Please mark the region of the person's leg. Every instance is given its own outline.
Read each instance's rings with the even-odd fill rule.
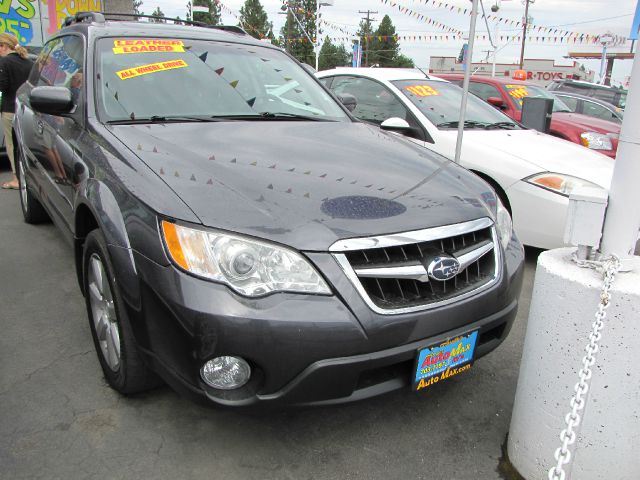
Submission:
[[[5,142],[5,146],[10,163],[13,175],[12,180],[4,184],[3,183],[3,188],[18,188],[18,181],[16,175],[16,171],[14,153],[12,133],[12,122],[14,117],[14,113],[3,112],[1,116]]]

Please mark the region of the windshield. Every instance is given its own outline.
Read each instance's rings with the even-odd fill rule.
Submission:
[[[430,80],[404,80],[391,82],[438,128],[456,128],[459,120],[461,101],[463,90],[456,85],[446,82]],[[488,125],[493,125],[497,124],[511,128],[519,128],[514,121],[477,97],[471,94],[468,98],[465,120],[465,128],[483,128]]]
[[[518,110],[522,110],[523,98],[527,96],[532,97],[537,97],[554,99],[552,112],[571,112],[572,110],[559,98],[550,92],[538,86],[521,84],[506,84],[504,86],[508,94],[513,98],[513,102]]]
[[[102,38],[97,45],[97,105],[100,119],[106,122],[131,121],[154,121],[175,120],[252,118],[264,120],[282,117],[329,121],[347,121],[348,117],[336,101],[319,86],[307,72],[282,52],[268,47],[186,39],[152,38],[129,38]]]

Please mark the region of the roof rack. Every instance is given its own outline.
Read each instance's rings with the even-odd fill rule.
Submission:
[[[103,14],[98,12],[79,12],[74,15],[66,17],[61,25],[64,27],[68,26],[74,23],[81,23],[86,21],[88,22],[103,23],[105,22],[105,18]]]
[[[176,24],[182,24],[215,29],[248,35],[244,29],[238,26],[230,25],[212,25],[196,21],[184,20],[179,18],[161,17],[151,15],[123,13],[107,12],[102,13],[98,12],[78,12],[77,14],[65,18],[63,25],[65,27],[75,23],[89,22],[104,23],[106,17],[122,17],[131,18],[137,20],[138,18],[159,19],[172,21]],[[120,20],[123,18],[111,19],[114,20]]]

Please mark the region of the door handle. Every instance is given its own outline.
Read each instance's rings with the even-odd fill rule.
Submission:
[[[36,125],[37,130],[38,134],[42,134],[44,129],[44,124],[41,120],[37,120]]]

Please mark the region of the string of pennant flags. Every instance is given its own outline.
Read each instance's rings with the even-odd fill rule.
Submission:
[[[447,33],[443,34],[421,35],[397,35],[393,37],[396,41],[415,42],[437,42],[458,41],[468,37],[465,32],[432,19],[393,0],[379,0],[384,4],[397,8],[400,12],[421,22],[435,27]],[[550,44],[600,44],[600,35],[584,34],[550,27],[546,27],[529,24],[530,30],[526,41]],[[452,5],[445,1],[435,0],[413,0],[413,1],[465,15],[471,15],[471,9]],[[331,41],[342,42],[350,42],[354,35],[350,30],[330,21],[320,17],[319,24],[324,25],[334,31],[342,33],[346,37],[330,37]],[[501,17],[497,15],[486,15],[487,19],[516,28],[522,28],[522,22]],[[219,0],[214,0],[221,10],[237,19],[241,23],[240,15]],[[521,41],[522,35],[498,35],[500,42]],[[624,44],[627,39],[623,36],[612,35],[612,40],[608,45],[613,46]],[[371,40],[386,41],[391,37],[370,35],[366,37]],[[306,37],[290,38],[287,41],[307,43]],[[474,37],[478,40],[487,40],[489,36],[480,34]],[[302,9],[297,12],[309,16],[315,15],[315,12],[308,12]],[[544,35],[535,35],[536,32]]]
[[[563,43],[599,43],[601,35],[584,34],[556,28],[540,26],[530,23],[527,25],[531,32],[544,33],[544,36],[539,36],[539,38],[564,38]],[[435,0],[414,0],[414,1],[425,5],[443,9],[447,11],[471,16],[471,8],[466,8],[452,5],[445,1]],[[429,23],[429,18],[392,0],[380,0],[382,3],[398,9],[403,13],[424,22]],[[523,28],[523,22],[506,18],[493,14],[488,15],[480,14],[481,18],[486,18],[497,23],[518,28]],[[612,40],[609,44],[613,46],[624,44],[628,38],[622,36],[612,35]],[[580,41],[573,42],[573,38],[578,38]]]
[[[370,41],[387,42],[385,41],[393,40],[411,43],[426,42],[441,42],[460,41],[463,37],[457,35],[437,34],[429,35],[409,35],[379,36],[371,35],[364,37]],[[578,44],[597,43],[598,40],[575,37],[550,37],[529,35],[526,42],[553,44],[562,44],[571,45]],[[501,35],[497,37],[502,43],[515,42],[521,42],[522,35]],[[330,37],[331,42],[344,43],[350,42],[354,36],[346,36],[344,37]],[[310,42],[306,37],[296,37],[294,38],[286,38],[285,41],[304,43]],[[479,34],[475,36],[476,40],[489,40],[488,35]]]
[[[423,23],[430,25],[432,25],[437,28],[444,31],[453,33],[461,37],[464,35],[464,32],[455,28],[434,20],[409,8],[390,0],[381,0],[381,2],[399,10],[400,13],[404,14],[413,18]]]

